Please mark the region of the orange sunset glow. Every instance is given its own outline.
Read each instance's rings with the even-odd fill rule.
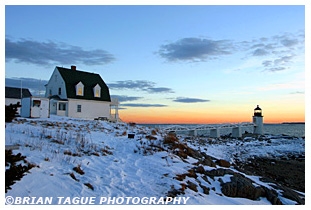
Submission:
[[[250,122],[252,121],[253,111],[255,107],[251,107],[250,110],[245,110],[245,109],[233,111],[234,110],[223,110],[219,109],[213,110],[179,110],[175,111],[156,108],[141,110],[119,110],[120,118],[125,122],[133,122],[143,124],[208,124],[229,123]],[[284,108],[268,110],[263,108],[264,123],[271,123],[294,122],[305,122],[305,115],[303,110],[288,110]]]

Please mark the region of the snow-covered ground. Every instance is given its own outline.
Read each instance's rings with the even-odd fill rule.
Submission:
[[[6,123],[5,134],[5,145],[19,145],[19,150],[13,150],[13,154],[20,153],[26,157],[27,161],[36,165],[21,180],[16,182],[6,194],[6,198],[14,199],[13,204],[32,203],[72,204],[76,203],[103,204],[113,203],[120,204],[136,204],[166,204],[161,198],[165,198],[170,190],[182,188],[180,183],[204,181],[201,177],[196,179],[187,176],[182,182],[176,179],[176,175],[187,173],[198,160],[189,156],[184,160],[170,151],[161,149],[167,147],[162,143],[166,134],[162,131],[140,126],[132,126],[125,123],[111,123],[103,121],[92,121],[54,116],[47,119],[29,119],[19,118],[12,123]],[[211,139],[179,139],[190,147],[202,151],[213,157],[226,160],[232,163],[238,158],[242,161],[254,156],[271,157],[281,156],[286,153],[305,154],[305,139],[288,140],[280,138],[275,139],[259,140],[248,138],[243,141],[225,141],[221,142]],[[174,199],[175,204],[205,204],[228,205],[244,204],[251,205],[267,205],[271,204],[265,197],[254,201],[249,199],[228,197],[222,193],[219,178],[224,182],[229,182],[231,175],[227,174],[221,177],[209,178],[203,184],[210,189],[209,194],[204,194],[201,187],[197,192],[188,188]],[[244,175],[254,181],[254,185],[270,187],[269,183],[260,182],[259,177]],[[284,204],[295,204],[296,202],[283,197],[279,196]],[[128,138],[128,133],[135,133],[135,139]],[[204,166],[204,170],[212,170],[214,167]],[[236,171],[232,166],[231,171]]]

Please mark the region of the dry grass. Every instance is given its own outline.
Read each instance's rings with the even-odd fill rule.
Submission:
[[[151,133],[151,135],[157,135],[157,130],[152,130]]]
[[[81,168],[81,167],[79,164],[78,166],[73,168],[73,170],[81,175],[84,175],[85,173]]]
[[[74,179],[74,180],[79,182],[79,181],[75,176],[73,172],[69,174],[72,179]]]
[[[151,135],[147,135],[145,138],[149,140],[157,140],[157,137],[155,137]]]
[[[94,187],[89,183],[84,183],[84,185],[88,187],[90,189],[94,191]]]
[[[172,135],[168,135],[164,137],[164,139],[163,143],[166,144],[175,144],[179,142],[177,137]]]

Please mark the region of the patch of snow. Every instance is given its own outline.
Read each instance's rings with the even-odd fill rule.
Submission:
[[[165,197],[171,188],[177,189],[181,188],[180,181],[176,180],[176,175],[186,173],[198,161],[190,156],[185,161],[168,150],[158,151],[146,150],[152,144],[157,146],[151,148],[163,147],[162,141],[165,135],[164,131],[159,130],[153,135],[157,140],[147,140],[146,136],[151,135],[153,128],[138,126],[133,126],[123,123],[111,123],[104,121],[85,120],[54,116],[50,118],[42,119],[30,119],[18,118],[14,123],[6,123],[5,134],[5,144],[14,145],[20,145],[19,150],[13,150],[14,154],[21,153],[29,162],[38,166],[31,169],[21,180],[17,181],[5,195],[15,197],[72,197],[96,197],[96,199],[103,197]],[[216,158],[231,161],[236,157],[243,159],[259,156],[263,157],[284,155],[284,153],[304,153],[304,140],[273,139],[269,142],[265,140],[261,141],[248,138],[243,141],[218,142],[214,139],[212,144],[201,145],[186,143],[189,147],[203,151],[207,154]],[[209,195],[205,195],[202,191],[195,192],[187,188],[181,197],[190,197],[186,204],[223,205],[234,205],[238,204],[255,205],[270,205],[269,201],[265,198],[255,201],[242,198],[232,198],[222,195],[219,178],[226,182],[230,181],[231,174],[214,178],[214,180],[208,177],[209,183],[202,184],[211,189]],[[246,176],[257,184],[271,188],[269,184],[260,181],[258,176]],[[126,134],[135,132],[135,139],[129,139]],[[183,182],[189,181],[198,184],[195,179],[187,177]],[[72,169],[78,166],[84,173],[80,174]],[[291,200],[281,198],[287,204],[295,204]],[[204,166],[204,170],[211,170],[216,168]],[[203,183],[203,179],[199,176],[198,180]],[[92,185],[93,190],[89,188],[86,184]],[[52,204],[57,204],[55,199]]]

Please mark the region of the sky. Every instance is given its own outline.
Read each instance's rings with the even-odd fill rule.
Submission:
[[[258,104],[262,109],[265,123],[296,122],[305,121],[305,14],[306,4],[293,5],[141,5],[42,5],[3,5],[5,26],[5,85],[18,87],[22,86],[30,89],[33,95],[44,95],[46,84],[56,66],[68,67],[75,64],[78,70],[99,73],[109,88],[111,96],[120,99],[120,118],[125,122],[148,123],[228,123],[251,122],[254,110]]]

